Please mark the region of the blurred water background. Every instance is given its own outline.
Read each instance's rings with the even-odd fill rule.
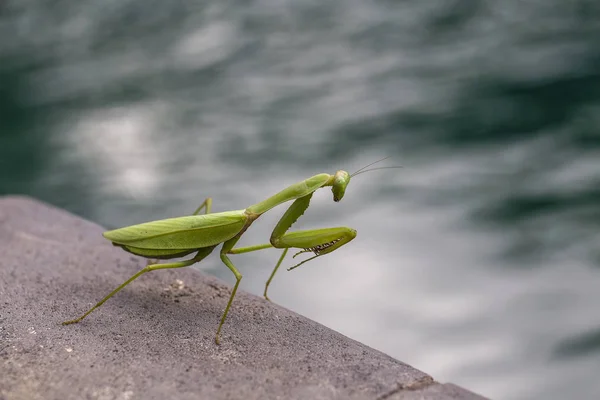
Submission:
[[[357,239],[339,251],[276,277],[269,294],[276,302],[421,369],[443,382],[452,381],[494,399],[596,399],[600,394],[600,202],[600,4],[596,1],[438,0],[420,1],[294,0],[221,1],[81,0],[75,1],[7,0],[0,3],[0,194],[29,194],[111,228],[191,213],[207,195],[214,197],[214,211],[244,208],[293,183],[320,172],[351,171],[388,155],[387,165],[402,164],[404,169],[378,171],[354,178],[342,203],[333,204],[329,190],[318,192],[296,229],[345,225],[359,230]],[[280,251],[263,251],[234,259],[244,276],[241,288],[259,295]],[[264,243],[285,208],[278,207],[255,224],[240,244]],[[213,256],[199,267],[232,283],[233,275]]]

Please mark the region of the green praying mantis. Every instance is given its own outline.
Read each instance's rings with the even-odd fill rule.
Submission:
[[[215,338],[216,344],[220,344],[220,334],[242,278],[241,274],[230,259],[228,255],[246,253],[271,248],[284,249],[265,286],[264,297],[269,300],[267,293],[270,284],[290,248],[301,249],[293,257],[303,253],[312,252],[313,256],[287,269],[292,270],[307,262],[337,250],[354,239],[357,233],[354,229],[347,227],[338,227],[287,232],[290,228],[308,208],[313,192],[325,187],[331,187],[334,202],[338,202],[343,198],[351,178],[362,173],[384,168],[400,168],[400,166],[384,167],[366,169],[384,158],[362,168],[351,175],[347,171],[339,170],[333,175],[322,173],[292,185],[263,201],[241,210],[211,213],[212,199],[208,198],[200,205],[192,215],[166,219],[139,224],[105,232],[103,236],[117,246],[128,252],[150,259],[173,259],[196,253],[190,260],[166,263],[150,263],[119,286],[81,316],[75,319],[63,322],[63,325],[78,323],[130,283],[145,273],[156,270],[186,267],[201,261],[209,255],[219,244],[223,244],[220,251],[220,259],[234,274],[236,281],[218,326]],[[235,248],[236,244],[251,225],[263,214],[275,207],[293,200],[293,202],[273,229],[269,243]],[[199,213],[204,209],[204,214]]]

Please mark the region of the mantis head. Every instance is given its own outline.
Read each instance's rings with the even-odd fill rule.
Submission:
[[[333,182],[330,184],[332,185],[333,199],[335,202],[339,202],[343,197],[345,193],[347,187],[350,181],[351,177],[358,175],[362,173],[368,172],[381,169],[402,168],[401,166],[394,166],[382,167],[367,169],[367,168],[388,158],[387,157],[380,160],[374,162],[362,168],[355,172],[351,176],[348,172],[341,170],[337,171],[333,177]]]
[[[350,175],[347,171],[340,170],[335,173],[333,180],[332,186],[333,200],[338,203],[343,197],[345,193],[346,188],[350,181]]]

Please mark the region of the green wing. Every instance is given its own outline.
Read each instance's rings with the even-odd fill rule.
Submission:
[[[183,251],[202,248],[216,245],[234,237],[245,225],[247,217],[243,210],[180,217],[161,220],[134,225],[110,231],[104,232],[103,236],[115,244],[134,249],[179,250]]]
[[[167,250],[163,249],[145,249],[132,247],[130,246],[117,244],[113,242],[113,245],[120,247],[124,250],[133,254],[144,257],[154,259],[170,259],[175,258],[182,257],[195,252],[199,249],[182,250],[176,249]]]

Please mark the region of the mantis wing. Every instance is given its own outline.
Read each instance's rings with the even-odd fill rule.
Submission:
[[[175,249],[168,250],[162,249],[148,249],[138,248],[130,246],[117,244],[113,242],[113,245],[120,247],[124,250],[133,254],[148,258],[155,259],[170,259],[179,257],[183,257],[191,253],[198,251],[198,249],[183,250]]]
[[[103,236],[115,244],[134,249],[177,250],[186,250],[197,249],[216,245],[232,238],[241,231],[247,221],[247,217],[243,209],[235,211],[180,217],[161,220],[134,225],[110,231],[104,232]]]

